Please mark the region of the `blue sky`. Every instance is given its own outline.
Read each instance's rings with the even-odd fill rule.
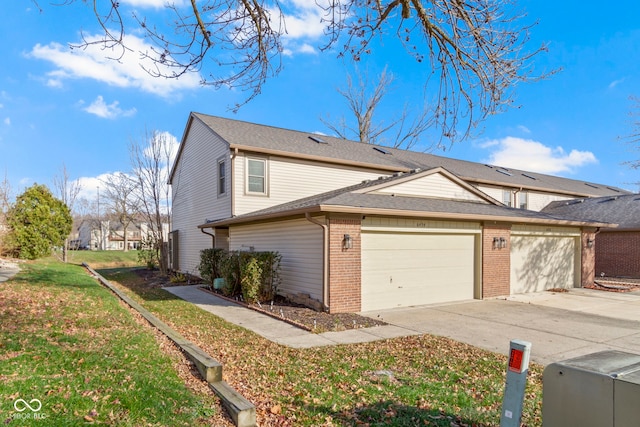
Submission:
[[[81,30],[90,37],[99,31],[91,11],[82,1],[58,7],[41,0],[36,4],[29,0],[15,0],[4,5],[4,18],[0,24],[0,145],[0,174],[7,176],[16,194],[35,182],[50,185],[64,163],[72,178],[81,180],[86,198],[93,198],[101,176],[119,171],[130,171],[128,145],[132,140],[143,141],[145,131],[154,130],[170,133],[179,142],[190,110],[308,132],[330,133],[320,117],[349,115],[337,88],[344,87],[346,73],[353,70],[352,64],[336,57],[336,52],[320,52],[321,27],[307,0],[284,0],[293,14],[286,23],[290,34],[285,41],[284,70],[265,85],[261,94],[235,114],[228,108],[246,97],[242,91],[199,86],[200,76],[193,74],[177,81],[152,78],[140,68],[137,55],[128,54],[119,62],[104,59],[104,51],[72,49],[68,46],[81,41]],[[596,2],[529,0],[516,2],[530,21],[540,21],[532,30],[531,49],[547,42],[549,50],[535,59],[535,72],[562,69],[549,79],[515,87],[517,108],[484,120],[478,137],[460,142],[435,154],[558,175],[637,190],[640,173],[621,164],[635,155],[619,138],[632,132],[630,112],[634,106],[629,97],[640,93],[640,2],[621,0],[612,8]],[[423,101],[423,85],[427,69],[404,54],[390,39],[377,47],[359,66],[375,76],[387,66],[396,80],[379,113],[379,119],[393,117],[405,103],[419,106]],[[164,0],[121,0],[123,12],[134,10],[152,17]],[[146,41],[131,32],[130,45],[143,49]]]

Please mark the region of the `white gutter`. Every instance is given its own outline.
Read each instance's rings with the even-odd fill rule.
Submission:
[[[328,284],[329,268],[328,264],[329,256],[329,233],[328,226],[317,220],[311,217],[310,213],[305,213],[305,218],[310,222],[319,226],[323,228],[323,305],[328,312],[329,306],[327,303],[329,299],[329,288]]]
[[[230,182],[231,212],[231,217],[235,217],[235,198],[234,194],[235,194],[234,188],[235,184],[235,160],[238,154],[238,148],[235,148],[231,156],[231,172],[230,170],[231,177]]]

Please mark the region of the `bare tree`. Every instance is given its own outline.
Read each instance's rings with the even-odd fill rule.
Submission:
[[[123,251],[128,251],[128,231],[130,226],[134,221],[135,217],[139,214],[140,210],[139,198],[137,196],[137,183],[134,177],[130,177],[126,173],[119,172],[110,175],[103,182],[105,189],[105,197],[110,215],[116,218],[122,229],[124,244]]]
[[[410,149],[416,145],[425,131],[434,125],[435,119],[432,112],[425,106],[415,115],[406,103],[398,116],[390,118],[386,121],[374,117],[384,97],[389,93],[395,78],[385,67],[371,91],[372,84],[367,73],[356,72],[357,82],[353,82],[351,75],[347,76],[347,89],[338,89],[338,93],[344,97],[350,112],[354,114],[355,124],[349,125],[352,121],[342,117],[336,122],[329,117],[320,119],[324,124],[341,138],[358,140],[364,143],[390,146],[397,148]],[[425,151],[435,148],[440,142],[424,147]]]
[[[4,179],[0,183],[0,256],[4,253],[5,249],[3,241],[6,234],[8,230],[8,225],[6,219],[7,214],[11,206],[12,191],[11,186],[5,170]]]
[[[73,213],[76,200],[82,188],[78,180],[70,180],[66,166],[63,162],[61,169],[60,174],[53,177],[53,185],[58,197],[69,209],[69,211]],[[63,245],[62,258],[63,262],[67,263],[69,244],[69,237],[67,236]]]
[[[174,145],[169,134],[157,131],[147,131],[142,141],[132,141],[130,145],[130,155],[134,176],[136,180],[140,199],[141,211],[150,227],[153,247],[157,251],[159,268],[162,274],[168,274],[168,241],[167,228],[171,220],[170,188],[168,184],[169,174],[169,169],[173,155]]]
[[[319,48],[358,60],[371,53],[375,39],[395,38],[402,43],[408,55],[424,65],[425,84],[432,80],[435,84],[434,120],[446,138],[454,139],[465,136],[478,121],[511,105],[515,86],[519,83],[538,79],[532,73],[532,58],[545,48],[528,49],[529,32],[535,23],[526,23],[524,14],[517,10],[515,0],[317,0],[315,6],[309,6],[323,27],[325,36]],[[128,49],[126,34],[142,30],[154,46],[150,51],[139,52],[142,58],[155,64],[146,70],[154,76],[176,78],[193,71],[201,73],[203,84],[242,88],[248,91],[247,101],[260,93],[263,83],[280,72],[283,40],[287,35],[286,21],[295,6],[282,0],[193,0],[181,3],[170,2],[152,15],[142,16],[118,0],[100,2],[93,0],[90,4],[104,35],[103,39],[86,38],[83,46],[99,44],[110,52],[120,46],[122,54]]]
[[[630,124],[631,126],[631,133],[621,138],[621,139],[630,146],[631,151],[634,153],[631,160],[623,162],[623,164],[635,170],[640,170],[640,97],[632,96],[629,98],[632,103],[631,111],[629,113],[631,120]],[[637,181],[631,184],[633,184],[640,187],[640,181]]]

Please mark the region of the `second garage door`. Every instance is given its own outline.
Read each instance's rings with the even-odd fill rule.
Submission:
[[[511,294],[515,294],[531,292],[537,292],[557,288],[567,289],[577,286],[579,281],[579,255],[577,251],[579,237],[572,235],[567,236],[557,235],[511,235]]]
[[[474,298],[475,260],[475,234],[440,234],[367,231],[362,233],[362,311],[464,300]]]

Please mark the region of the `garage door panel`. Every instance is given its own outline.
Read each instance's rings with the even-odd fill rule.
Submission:
[[[463,300],[473,298],[475,251],[475,235],[442,235],[422,233],[362,233],[362,310],[369,310]]]
[[[576,237],[526,236],[512,236],[511,243],[511,294],[543,291],[554,288],[570,289],[576,285]]]

